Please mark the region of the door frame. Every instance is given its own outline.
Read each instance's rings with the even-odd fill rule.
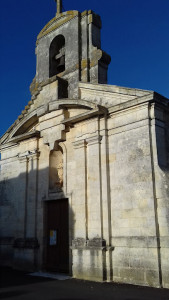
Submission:
[[[48,239],[47,232],[47,206],[49,202],[55,202],[61,200],[67,200],[68,202],[68,237],[69,259],[69,269],[68,273],[71,277],[72,275],[72,252],[71,248],[72,240],[72,231],[71,227],[72,221],[72,212],[70,204],[71,204],[71,198],[64,197],[56,198],[58,197],[51,199],[45,199],[43,202],[43,244],[42,263],[42,268],[45,272],[46,270],[47,251],[47,243]]]

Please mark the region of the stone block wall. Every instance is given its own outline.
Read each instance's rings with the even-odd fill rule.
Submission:
[[[88,280],[121,282],[159,287],[161,286],[168,287],[168,258],[169,252],[168,241],[169,237],[168,214],[168,116],[158,112],[158,123],[156,110],[148,102],[129,108],[108,113],[105,109],[102,114],[98,113],[93,117],[84,119],[85,114],[91,113],[91,109],[68,107],[47,112],[40,115],[38,127],[40,133],[39,137],[32,136],[21,141],[13,148],[8,147],[3,150],[1,165],[1,194],[0,211],[2,216],[1,231],[1,257],[9,261],[11,265],[29,270],[40,269],[44,268],[44,256],[46,243],[44,234],[45,226],[45,202],[65,198],[69,199],[69,250],[70,272],[74,277]],[[51,151],[57,151],[58,147],[62,148],[63,160],[63,186],[61,192],[51,194],[49,188],[49,159]],[[7,184],[3,185],[6,176],[8,176]],[[75,120],[74,125],[69,123]]]

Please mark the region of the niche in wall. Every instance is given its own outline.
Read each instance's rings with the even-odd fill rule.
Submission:
[[[50,152],[49,165],[49,192],[58,192],[62,191],[63,183],[63,153],[61,148],[59,147],[57,151],[54,150]]]

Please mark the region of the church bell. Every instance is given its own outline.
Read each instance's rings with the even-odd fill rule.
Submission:
[[[59,73],[64,71],[65,69],[65,56],[61,56],[61,57],[58,64],[57,69]]]

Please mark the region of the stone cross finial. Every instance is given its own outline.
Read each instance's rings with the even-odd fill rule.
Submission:
[[[55,0],[55,1],[57,4],[57,14],[63,13],[62,12],[62,0]]]

